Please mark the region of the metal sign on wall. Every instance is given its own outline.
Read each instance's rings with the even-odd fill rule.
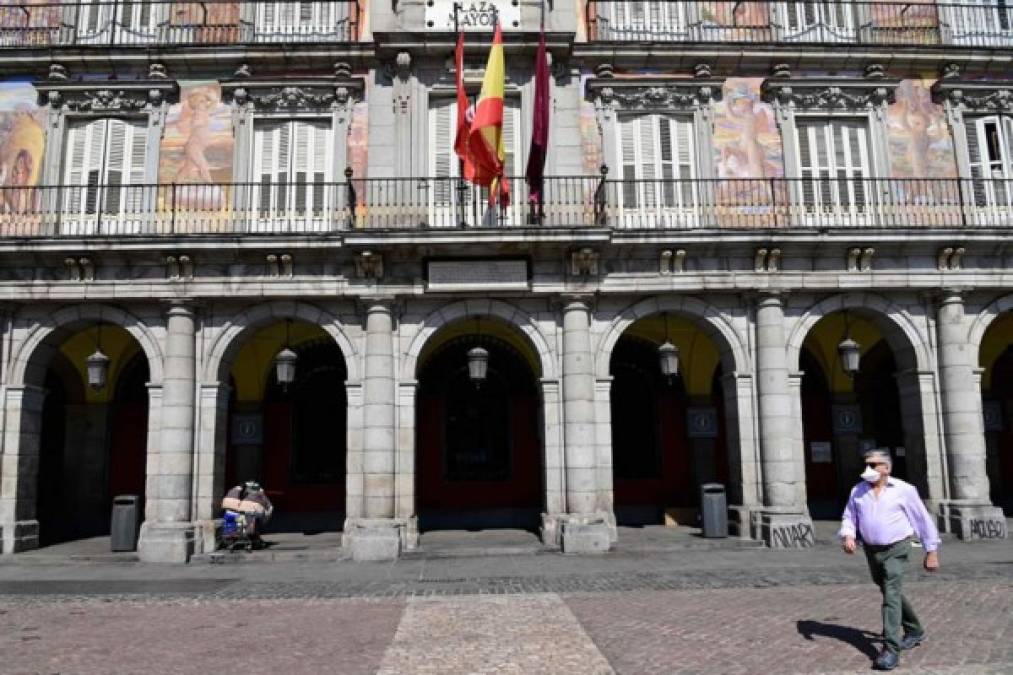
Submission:
[[[454,31],[455,27],[454,6],[458,4],[457,25],[460,31],[471,32],[492,31],[498,14],[504,30],[520,29],[520,0],[456,0],[427,0],[425,12],[426,26],[428,30],[441,31]]]

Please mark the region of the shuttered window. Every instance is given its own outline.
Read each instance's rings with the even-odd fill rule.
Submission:
[[[626,40],[653,37],[661,39],[675,39],[686,34],[687,26],[684,2],[628,0],[598,4],[598,11],[604,13],[604,21],[599,20],[600,40]]]
[[[264,2],[256,4],[256,20],[257,40],[263,42],[278,41],[285,38],[290,39],[302,36],[318,36],[334,33],[339,18],[337,12],[344,9],[344,5],[331,0],[314,2]]]
[[[1011,206],[1011,181],[1013,181],[1013,116],[989,116],[978,118],[969,118],[967,128],[968,156],[975,201],[977,206]]]
[[[836,0],[792,0],[779,4],[779,10],[784,14],[786,27],[784,39],[791,42],[853,42],[856,37],[855,29],[854,8],[851,2]]]
[[[805,206],[812,208],[820,207],[832,211],[839,210],[864,209],[866,201],[866,179],[871,178],[868,124],[864,119],[797,118],[796,125],[802,194]]]
[[[289,213],[320,213],[324,211],[333,191],[331,171],[333,143],[330,120],[256,120],[254,129],[253,181],[258,184],[257,203],[261,211],[269,215],[281,215]]]
[[[106,213],[137,213],[141,211],[147,188],[139,187],[146,182],[147,122],[143,120],[117,119],[100,119],[71,123],[68,129],[64,167],[64,183],[68,188],[68,205],[72,213],[94,214],[100,208]]]
[[[77,13],[77,39],[79,43],[90,44],[113,42],[117,44],[142,44],[151,42],[157,37],[160,9],[165,9],[162,5],[155,6],[150,2],[138,2],[124,1],[116,3],[108,0],[84,0],[75,6]]]
[[[616,164],[622,168],[622,208],[685,208],[693,206],[694,185],[692,181],[696,176],[692,118],[665,114],[625,116],[617,123]]]

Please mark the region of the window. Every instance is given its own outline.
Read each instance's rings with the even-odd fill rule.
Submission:
[[[430,223],[435,226],[452,226],[462,222],[475,222],[485,217],[476,210],[487,203],[488,191],[482,188],[480,200],[472,200],[472,186],[466,185],[467,189],[458,192],[459,182],[447,179],[461,176],[461,163],[453,148],[456,133],[457,117],[456,98],[445,97],[431,101],[429,115],[429,174],[437,179],[431,186],[429,200],[431,215]],[[520,146],[520,106],[518,98],[505,98],[503,133],[505,175],[512,178],[523,175],[523,168],[521,164],[522,150]],[[523,203],[524,199],[519,192],[527,188],[523,180],[510,180],[511,205]]]
[[[346,23],[347,19],[339,22],[337,14],[338,8],[345,9],[345,4],[330,0],[314,2],[256,2],[256,24],[257,42],[278,42],[295,39],[300,39],[333,37],[339,23]]]
[[[808,210],[820,209],[831,212],[865,209],[867,192],[866,179],[870,177],[870,160],[868,122],[864,119],[844,119],[798,118],[796,123],[802,199]]]
[[[856,38],[852,3],[842,0],[790,0],[781,5],[784,16],[785,33],[784,40],[790,42],[853,42]]]
[[[1013,117],[1005,116],[991,116],[968,120],[967,137],[970,172],[972,179],[975,203],[978,206],[1013,206],[1013,199],[1010,188],[1013,187]]]
[[[83,215],[95,214],[100,211],[105,214],[141,214],[150,188],[126,186],[141,186],[145,183],[147,152],[147,121],[142,119],[101,119],[87,121],[71,122],[68,129],[64,167],[64,184],[67,190],[68,210],[72,213]]]
[[[647,224],[659,218],[665,220],[679,211],[696,207],[694,179],[696,175],[695,166],[693,123],[690,117],[665,114],[622,116],[617,123],[616,164],[621,167],[622,186],[619,205],[627,225]]]
[[[158,22],[157,13],[150,2],[114,2],[110,0],[92,1],[85,0],[76,6],[77,14],[77,42],[85,44],[101,44],[105,43],[126,44],[141,44],[154,41],[157,34]]]
[[[684,38],[687,33],[687,23],[685,15],[685,2],[663,1],[623,0],[598,4],[598,11],[604,13],[605,17],[599,17],[598,22],[600,29],[597,39],[608,40],[632,40],[653,38],[664,40],[675,40]]]
[[[1013,4],[1007,0],[965,0],[960,3],[949,4],[941,8],[945,15],[946,24],[950,27],[950,39],[954,44],[976,46],[1013,46]]]
[[[257,195],[255,201],[263,217],[278,218],[309,215],[323,216],[333,199],[336,188],[332,183],[332,133],[330,119],[304,119],[300,120],[256,120],[254,127],[254,153],[253,164]]]

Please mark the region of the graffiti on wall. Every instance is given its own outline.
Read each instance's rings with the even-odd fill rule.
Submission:
[[[234,141],[230,108],[222,102],[220,87],[214,82],[182,83],[179,102],[171,106],[160,148],[159,163],[159,181],[163,183],[193,184],[207,186],[200,189],[184,189],[176,191],[176,206],[190,206],[205,209],[222,207],[224,200],[222,185],[233,182],[233,157]]]
[[[32,207],[38,196],[33,187],[39,185],[45,144],[45,111],[37,106],[37,93],[28,81],[0,82],[0,213],[23,213]]]
[[[933,82],[924,80],[903,80],[897,90],[895,102],[888,107],[887,114],[889,153],[891,175],[896,178],[951,178],[956,176],[954,149],[942,106],[932,103],[930,88]]]

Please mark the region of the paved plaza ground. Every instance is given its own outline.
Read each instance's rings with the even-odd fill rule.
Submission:
[[[664,531],[626,532],[617,550],[604,556],[576,557],[546,552],[507,535],[432,538],[427,552],[391,563],[358,564],[321,553],[287,561],[279,554],[252,564],[204,563],[181,566],[155,566],[94,555],[70,559],[51,552],[5,558],[0,567],[0,672],[7,673],[475,673],[868,673],[880,630],[878,592],[868,579],[863,557],[847,557],[823,536],[819,546],[805,551],[781,551],[687,538],[664,547]],[[944,542],[941,571],[930,576],[912,559],[906,589],[925,621],[930,639],[902,658],[901,673],[1013,673],[1013,542],[971,544]]]

